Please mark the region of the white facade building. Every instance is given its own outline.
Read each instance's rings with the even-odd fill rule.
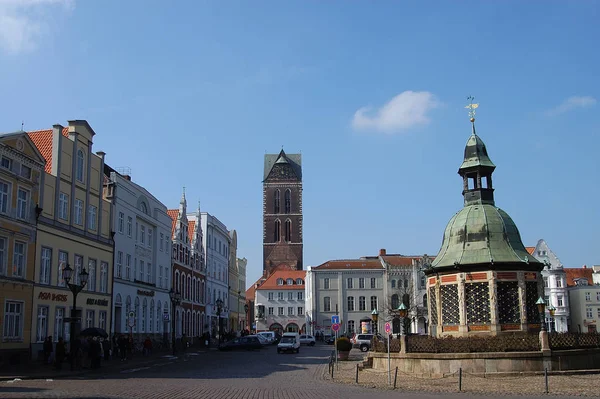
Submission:
[[[286,270],[275,270],[255,291],[255,298],[256,332],[265,331],[294,332],[306,332],[308,327],[305,311],[306,307],[305,302],[305,283],[306,271],[302,270],[298,271]]]
[[[544,239],[540,239],[535,247],[531,251],[533,256],[541,262],[545,264],[545,266],[541,273],[544,281],[544,293],[547,306],[552,305],[556,310],[553,318],[546,310],[546,321],[549,327],[552,331],[563,332],[567,332],[570,324],[570,314],[569,297],[567,287],[566,274],[563,266],[559,259],[548,246]]]
[[[206,212],[202,212],[202,228],[204,232],[203,240],[206,253],[205,259],[206,261],[206,310],[208,329],[213,337],[217,336],[219,329],[219,323],[218,310],[216,305],[219,298],[223,304],[220,314],[222,321],[223,333],[228,332],[230,328],[229,323],[229,262],[231,238],[229,232],[224,224],[215,217]]]
[[[306,311],[307,325],[310,325],[309,331],[313,334],[318,331],[326,335],[331,334],[331,315],[339,315],[341,327],[339,332],[347,334],[359,333],[371,328],[372,313],[375,309],[380,315],[384,317],[385,307],[385,270],[378,257],[365,257],[358,259],[329,261],[319,266],[308,268],[306,279]],[[381,333],[385,322],[383,317],[378,317],[376,330]]]
[[[170,330],[169,320],[170,302],[168,292],[171,286],[170,275],[170,246],[171,220],[167,213],[167,207],[158,200],[144,188],[131,181],[129,176],[120,174],[105,164],[105,174],[109,180],[108,198],[114,204],[114,225],[112,229],[115,233],[113,304],[112,330],[116,333],[132,333],[139,338],[147,336],[164,339]],[[131,311],[133,317],[128,317]],[[131,328],[130,321],[134,324]]]

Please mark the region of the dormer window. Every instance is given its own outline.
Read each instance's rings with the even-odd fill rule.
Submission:
[[[286,282],[288,286],[289,285],[293,285],[294,281],[292,280],[294,279],[288,278]]]
[[[277,285],[283,286],[282,285],[284,284],[284,280],[282,278],[278,278],[277,281]]]
[[[84,173],[84,156],[83,152],[80,148],[77,152],[76,161],[76,180],[83,183],[84,181],[84,177],[83,179]]]
[[[296,280],[296,284],[299,285],[303,285],[303,280],[299,278],[297,279]]]

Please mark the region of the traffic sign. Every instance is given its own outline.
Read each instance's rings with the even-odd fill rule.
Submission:
[[[335,332],[336,332],[340,329],[340,325],[337,323],[333,323],[331,329]]]
[[[332,315],[331,318],[331,323],[334,324],[340,324],[340,322],[339,315]]]
[[[390,334],[391,330],[391,326],[389,322],[386,322],[385,325],[385,330],[386,334]]]

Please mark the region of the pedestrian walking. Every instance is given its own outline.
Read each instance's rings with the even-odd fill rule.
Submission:
[[[51,361],[51,357],[53,350],[53,349],[52,337],[50,336],[47,337],[46,337],[43,344],[44,364],[49,364]]]
[[[62,337],[59,337],[58,341],[56,345],[55,358],[55,367],[58,371],[62,369],[62,363],[64,362],[66,355],[66,351],[65,344]]]

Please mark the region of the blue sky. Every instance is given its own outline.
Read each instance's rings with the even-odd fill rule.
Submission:
[[[302,152],[304,176],[304,267],[333,259],[375,255],[380,247],[401,254],[436,254],[447,222],[462,207],[461,182],[457,172],[470,131],[465,98],[472,94],[479,104],[476,127],[497,167],[494,177],[497,204],[513,217],[527,246],[544,237],[566,267],[600,264],[596,249],[600,238],[598,197],[600,106],[599,53],[595,50],[600,33],[600,4],[596,1],[441,1],[437,2],[353,1],[186,1],[0,0],[0,131],[16,131],[24,120],[26,130],[43,128],[72,119],[86,119],[96,131],[94,149],[107,151],[107,162],[114,167],[130,166],[134,180],[148,189],[170,208],[177,207],[183,185],[192,208],[200,198],[203,208],[239,232],[238,256],[249,258],[248,285],[258,277],[262,269],[262,172],[264,152]]]

